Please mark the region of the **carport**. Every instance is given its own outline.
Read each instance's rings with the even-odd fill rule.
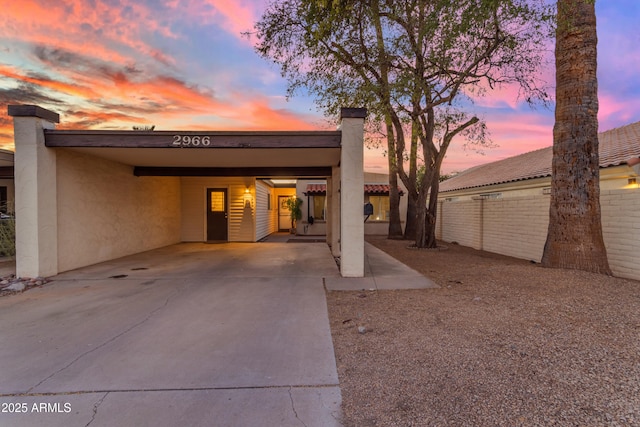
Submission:
[[[327,239],[334,256],[341,257],[340,270],[343,277],[364,277],[363,170],[363,128],[366,111],[362,109],[342,109],[340,129],[336,131],[276,132],[178,131],[149,131],[55,130],[60,115],[35,105],[12,105],[7,109],[14,122],[15,150],[16,271],[19,277],[51,276],[65,271],[185,241],[221,240],[250,242],[258,240],[269,227],[270,215],[261,213],[262,207],[271,205],[268,178],[327,178]],[[226,235],[210,235],[205,231],[216,214],[226,220]]]

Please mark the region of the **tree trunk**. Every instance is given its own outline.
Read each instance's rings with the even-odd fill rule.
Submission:
[[[416,229],[415,246],[419,248],[423,248],[434,247],[429,245],[429,231],[428,233],[429,214],[427,204],[429,190],[433,177],[438,175],[433,169],[433,164],[426,171],[420,186],[420,189],[417,200],[416,219]]]
[[[388,113],[386,119],[387,140],[388,154],[389,180],[389,199],[390,207],[389,218],[388,239],[402,239],[403,237],[400,214],[399,207],[400,198],[398,190],[398,166],[395,157],[392,153],[395,153],[395,140],[392,123]]]
[[[552,182],[549,225],[542,261],[543,266],[576,269],[607,274],[611,274],[602,235],[599,187],[598,124],[597,118],[598,108],[596,67],[597,63],[596,47],[597,43],[595,9],[593,2],[586,0],[558,0],[558,26],[556,34],[556,101],[552,172]]]
[[[407,211],[405,227],[404,234],[404,238],[408,240],[414,240],[416,237],[416,231],[417,199],[417,194],[413,193],[410,190],[407,195]]]
[[[390,205],[388,239],[402,239],[403,237],[399,207],[400,198],[398,190],[398,184],[397,173],[390,171],[389,178],[389,182],[390,186],[389,191],[389,201]]]
[[[437,248],[436,233],[438,192],[439,192],[439,173],[433,175],[430,186],[427,211],[426,210],[425,223],[425,247],[430,248]]]

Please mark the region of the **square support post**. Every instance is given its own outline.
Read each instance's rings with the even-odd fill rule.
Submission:
[[[44,129],[53,129],[59,121],[58,114],[33,105],[8,105],[8,114],[13,117],[14,125],[15,157],[15,186],[16,246],[16,276],[21,277],[51,276],[58,273],[57,182],[56,150],[45,148]]]
[[[341,218],[340,222],[341,262],[341,276],[346,277],[364,277],[364,218],[363,214],[364,198],[363,146],[364,138],[364,120],[366,116],[366,109],[354,108],[344,108],[341,112],[342,144],[340,170],[340,200]]]
[[[335,165],[332,169],[332,175],[331,179],[327,181],[327,187],[329,190],[329,183],[331,190],[331,209],[330,211],[331,233],[328,237],[333,257],[340,257],[341,253],[340,246],[341,221],[340,220],[341,214],[340,191],[340,167]]]

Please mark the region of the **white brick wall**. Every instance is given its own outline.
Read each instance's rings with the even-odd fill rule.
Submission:
[[[541,260],[548,227],[549,196],[537,195],[533,196],[488,200],[469,200],[446,202],[440,202],[438,221],[438,238],[448,242],[457,242],[462,245],[524,259],[533,260],[537,262]],[[640,190],[635,189],[601,191],[602,226],[604,239],[611,269],[616,276],[640,280]]]
[[[616,276],[640,280],[640,189],[624,189],[605,191],[601,192],[601,201],[603,236],[605,241],[610,267]]]
[[[482,245],[482,201],[474,200],[467,200],[456,202],[445,202],[442,206],[442,214],[438,217],[447,219],[441,223],[441,228],[437,226],[436,228],[441,230],[441,239],[450,242],[456,242],[461,245],[481,249]]]
[[[483,249],[488,251],[539,262],[541,259],[548,227],[549,205],[550,197],[541,195],[528,197],[491,200],[484,200],[483,243]]]

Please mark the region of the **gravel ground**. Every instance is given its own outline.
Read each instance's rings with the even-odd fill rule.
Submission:
[[[640,426],[640,282],[575,271],[543,268],[533,263],[449,244],[446,251],[429,251],[408,249],[409,242],[373,237],[366,240],[437,282],[441,289],[389,291],[328,292],[328,305],[342,395],[345,426]],[[359,333],[358,327],[366,327],[366,333]]]

